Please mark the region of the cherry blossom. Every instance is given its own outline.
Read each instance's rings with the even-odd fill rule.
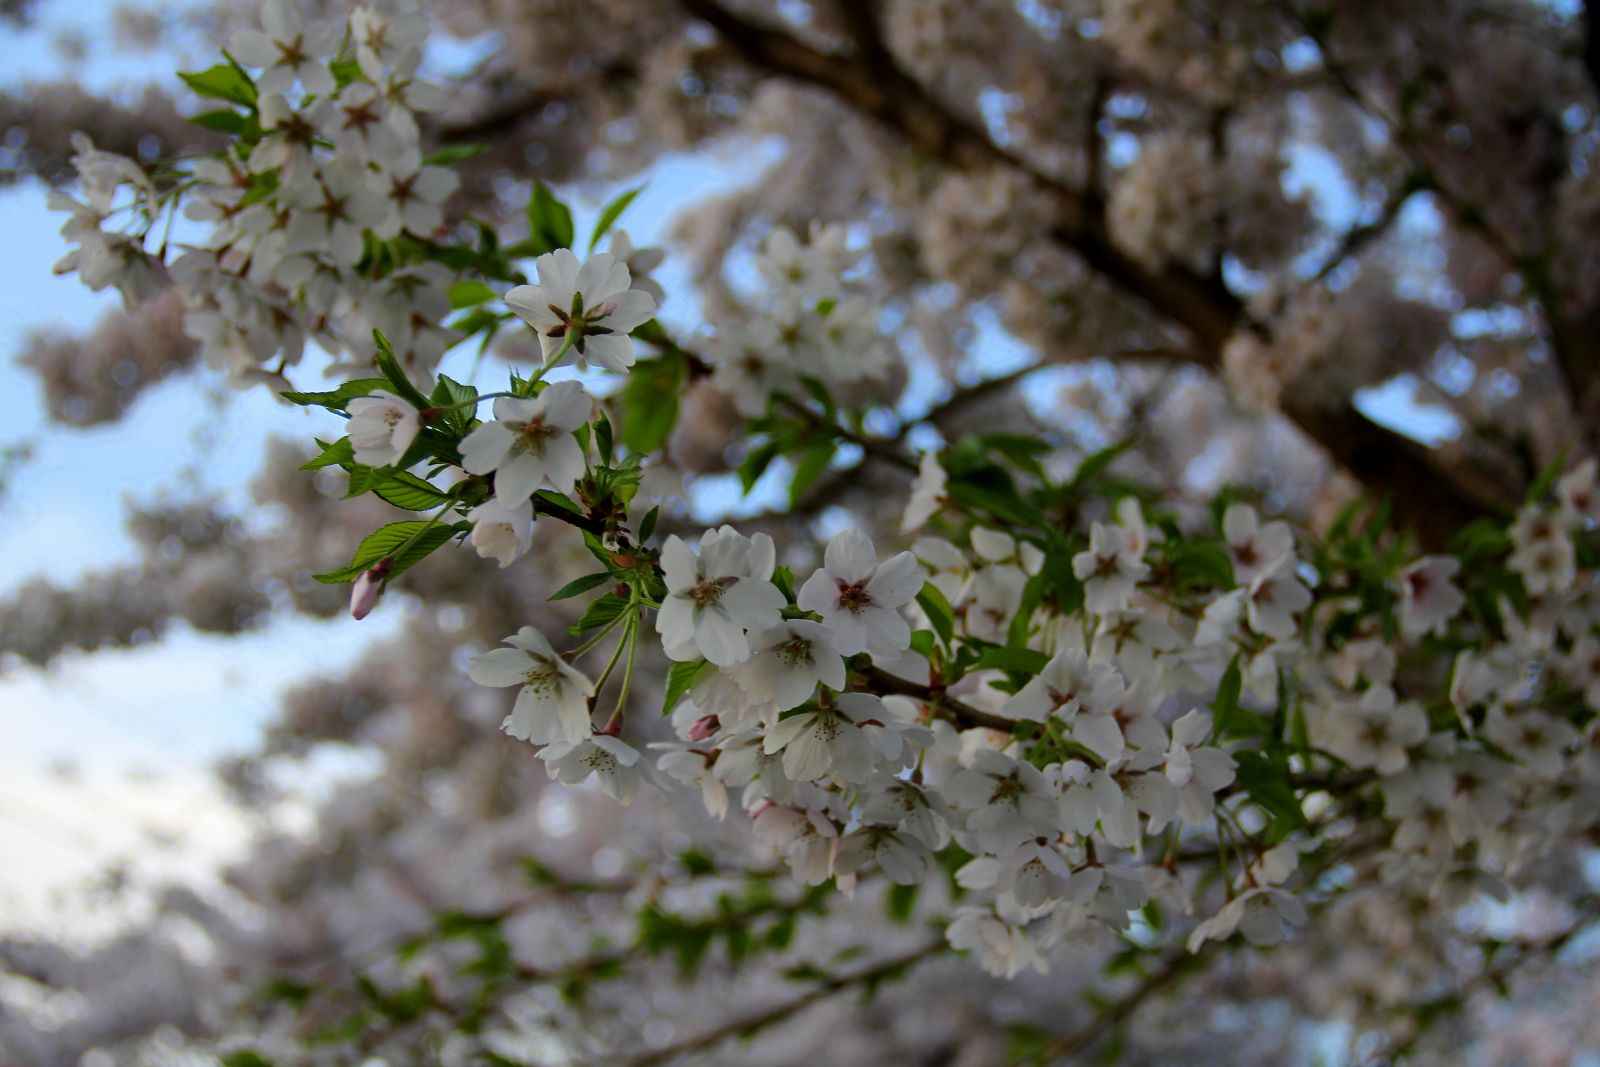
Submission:
[[[587,462],[572,432],[586,423],[591,413],[593,400],[578,382],[561,382],[549,385],[535,398],[502,397],[494,400],[494,421],[479,424],[462,442],[462,468],[473,474],[495,473],[495,496],[508,505],[526,501],[546,482],[558,492],[568,493],[584,473]]]
[[[819,612],[839,652],[847,656],[870,650],[876,655],[888,655],[907,647],[911,631],[898,609],[911,601],[924,583],[921,569],[912,553],[901,552],[880,563],[871,540],[859,530],[848,529],[835,536],[827,545],[823,567],[814,572],[798,591],[797,604],[802,610]]]
[[[560,249],[537,257],[538,284],[513,287],[503,298],[508,307],[537,331],[546,362],[564,350],[572,351],[574,365],[582,369],[593,363],[610,370],[624,373],[634,362],[632,331],[649,319],[657,304],[647,291],[631,287],[629,268],[610,253],[598,253],[581,263],[571,249]]]
[[[504,722],[504,730],[514,737],[540,744],[558,741],[574,743],[587,739],[593,729],[589,715],[589,698],[595,694],[595,684],[555,652],[543,634],[534,627],[524,627],[506,640],[507,648],[496,649],[472,659],[468,673],[476,684],[498,687],[521,686],[513,710]]]

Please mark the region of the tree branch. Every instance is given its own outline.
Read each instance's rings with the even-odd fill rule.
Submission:
[[[856,986],[874,984],[896,976],[900,972],[947,948],[946,942],[941,938],[912,951],[863,968],[827,977],[813,989],[798,997],[753,1014],[735,1019],[706,1032],[628,1059],[607,1061],[619,1067],[653,1067],[685,1054],[709,1048],[733,1037],[749,1035],[758,1030],[782,1021],[837,993]]]
[[[1221,282],[1173,264],[1153,269],[1126,255],[1112,242],[1099,200],[1047,174],[989,139],[980,129],[949,111],[901,68],[875,38],[871,20],[856,17],[851,24],[856,43],[855,56],[820,52],[783,32],[756,25],[712,0],[679,0],[686,12],[715,28],[727,45],[753,65],[827,90],[864,115],[873,118],[930,158],[961,171],[1003,166],[1025,174],[1056,201],[1058,220],[1049,234],[1116,287],[1188,330],[1195,337],[1194,362],[1216,370],[1225,342],[1248,321],[1240,301]],[[1494,479],[1482,470],[1458,470],[1428,450],[1370,421],[1345,398],[1289,394],[1282,408],[1290,420],[1375,493],[1392,495],[1397,516],[1415,529],[1429,547],[1440,547],[1443,536],[1467,522],[1515,503],[1521,487],[1483,492]]]

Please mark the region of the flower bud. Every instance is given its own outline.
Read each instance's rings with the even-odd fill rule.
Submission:
[[[720,728],[720,719],[715,715],[706,715],[696,720],[689,728],[686,734],[686,740],[692,743],[703,741],[713,736]]]
[[[362,573],[356,580],[352,588],[350,611],[353,618],[357,620],[364,619],[376,605],[385,588],[387,574],[390,568],[390,560],[384,559]]]

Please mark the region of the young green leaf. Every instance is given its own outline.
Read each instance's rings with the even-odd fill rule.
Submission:
[[[465,524],[431,523],[425,520],[406,520],[386,525],[364,539],[357,548],[349,564],[342,568],[314,576],[316,581],[333,584],[352,582],[363,572],[382,559],[394,554],[409,542],[409,546],[393,558],[387,577],[391,580],[423,560],[432,552],[465,528]]]
[[[589,251],[592,253],[602,238],[636,197],[645,187],[642,185],[626,191],[606,205],[598,219],[589,244]]]
[[[581,595],[607,583],[611,577],[607,572],[600,572],[580,577],[569,582],[547,599],[553,602]]]

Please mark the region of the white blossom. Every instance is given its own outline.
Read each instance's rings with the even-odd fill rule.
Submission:
[[[898,609],[912,600],[923,585],[922,571],[912,553],[902,552],[879,564],[872,541],[858,529],[848,529],[836,535],[827,545],[823,567],[814,572],[799,590],[796,603],[802,610],[819,612],[840,653],[847,656],[868,650],[876,656],[889,656],[909,646],[910,629]]]
[[[589,737],[592,730],[589,702],[595,691],[593,682],[557,654],[542,633],[534,627],[524,627],[506,640],[507,648],[496,649],[474,658],[469,665],[468,675],[477,684],[496,687],[521,686],[511,714],[506,719],[502,728],[514,737],[540,744],[559,741],[578,742]]]
[[[531,546],[534,521],[532,502],[526,499],[514,503],[496,495],[471,510],[467,517],[474,524],[469,540],[482,558],[494,558],[503,569],[526,553]]]
[[[266,0],[261,13],[263,31],[242,28],[230,40],[231,53],[243,64],[262,69],[255,82],[261,92],[287,91],[297,80],[309,94],[328,94],[335,90],[335,81],[325,62],[338,48],[344,28],[340,22],[330,19],[307,22],[291,0]]]
[[[550,777],[567,785],[579,784],[593,774],[606,794],[624,805],[630,803],[636,794],[642,780],[637,751],[617,738],[604,734],[596,734],[580,741],[552,743],[540,751],[539,758],[544,761]]]
[[[697,652],[717,666],[731,666],[745,661],[751,653],[746,630],[767,631],[779,625],[785,597],[770,581],[776,561],[772,539],[763,533],[749,539],[728,526],[703,534],[698,556],[676,535],[667,537],[660,556],[667,590],[655,623],[669,657],[689,660]]]
[[[383,390],[377,390],[372,393],[349,401],[345,408],[350,415],[348,431],[356,462],[367,466],[380,467],[395,464],[411,446],[420,430],[418,412],[411,404]]]
[[[538,285],[519,285],[505,295],[504,304],[536,330],[546,362],[568,345],[574,365],[584,369],[591,363],[623,373],[634,363],[632,332],[649,319],[657,303],[649,293],[631,286],[629,268],[610,253],[597,253],[581,264],[571,249],[559,249],[538,257],[535,264],[539,280]]]
[[[1457,615],[1465,604],[1465,597],[1452,581],[1460,567],[1460,561],[1450,557],[1429,556],[1417,561],[1401,571],[1397,581],[1400,593],[1400,625],[1406,640],[1415,642],[1428,633],[1442,635],[1449,621]]]
[[[573,432],[588,421],[594,401],[578,382],[552,383],[534,398],[502,397],[494,400],[494,421],[480,423],[461,443],[463,469],[474,474],[495,473],[495,495],[508,505],[526,501],[546,482],[558,492],[569,493],[585,472],[586,460]]]

